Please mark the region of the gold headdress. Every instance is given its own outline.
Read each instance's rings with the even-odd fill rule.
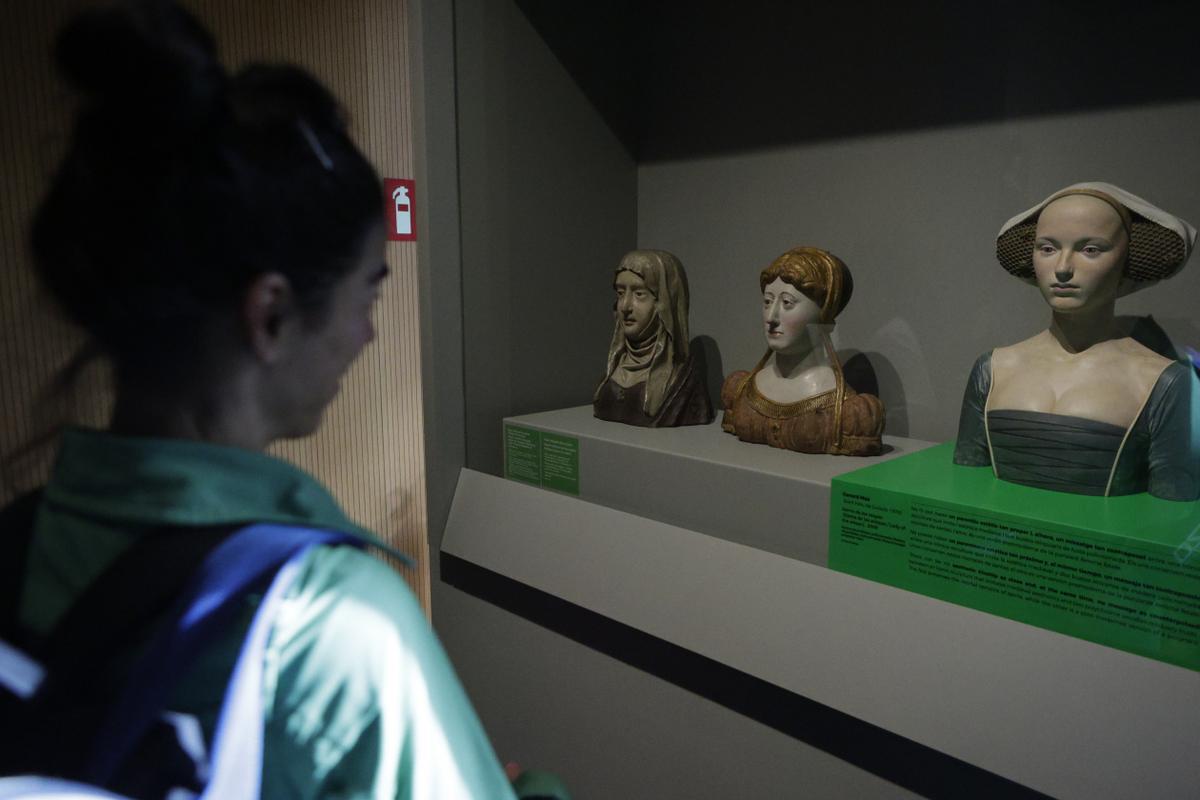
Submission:
[[[813,247],[795,247],[777,258],[760,273],[760,289],[765,289],[766,285],[779,278],[792,285],[821,306],[820,323],[833,323],[835,318],[848,304],[853,288],[853,282],[848,268],[838,257],[827,251]]]

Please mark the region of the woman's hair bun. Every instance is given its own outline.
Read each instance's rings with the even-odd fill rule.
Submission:
[[[154,117],[188,126],[218,110],[225,90],[226,77],[217,60],[214,39],[194,17],[168,0],[126,0],[109,6],[89,9],[72,20],[61,32],[56,43],[56,58],[67,80],[99,104],[115,106],[133,117]]]
[[[250,64],[231,79],[230,88],[238,123],[253,129],[262,129],[275,125],[294,127],[297,119],[303,119],[319,128],[342,132],[346,130],[344,114],[336,98],[303,68],[285,64]]]
[[[57,55],[67,76],[90,98],[77,114],[69,148],[33,221],[32,248],[39,279],[61,306],[122,369],[144,370],[149,377],[166,364],[188,364],[210,342],[205,324],[238,308],[239,296],[257,275],[276,271],[288,279],[305,314],[326,308],[332,285],[359,262],[367,231],[382,220],[382,192],[376,172],[348,135],[336,98],[309,73],[296,67],[260,64],[227,77],[217,62],[213,40],[197,20],[168,0],[134,0],[74,19],[61,35]]]

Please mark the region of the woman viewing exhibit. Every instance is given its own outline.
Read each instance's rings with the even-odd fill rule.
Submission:
[[[880,454],[885,416],[883,404],[875,395],[858,393],[848,385],[828,334],[851,298],[853,283],[849,269],[839,258],[820,248],[796,247],[780,256],[759,274],[763,328],[768,350],[751,371],[739,370],[726,377],[722,389],[723,429],[744,441],[808,453],[867,456]]]
[[[345,515],[327,489],[305,472],[263,452],[271,442],[314,433],[349,367],[374,336],[371,313],[385,275],[382,189],[375,171],[349,137],[338,102],[313,76],[291,65],[253,65],[228,75],[217,61],[213,39],[194,18],[170,2],[144,1],[88,11],[62,30],[56,52],[60,69],[83,97],[68,150],[33,221],[33,249],[38,277],[65,313],[87,333],[92,349],[112,363],[116,405],[107,430],[66,429],[53,471],[32,514],[28,551],[17,565],[15,604],[3,634],[37,652],[102,577],[147,540],[158,540],[159,559],[126,583],[136,593],[160,571],[179,571],[194,531],[270,523],[274,531],[315,529],[345,539],[377,541]],[[261,732],[261,795],[274,798],[513,797],[513,790],[416,599],[391,568],[356,547],[326,544],[303,549],[268,627],[260,663],[264,711],[248,725]],[[164,676],[172,719],[197,719],[203,740],[212,741],[242,641],[255,618],[256,593],[241,599],[238,613],[180,674]],[[152,796],[137,768],[125,765],[108,787],[140,797]],[[138,691],[140,687],[108,686],[97,669],[80,691]],[[78,779],[79,765],[65,762],[59,775]],[[62,728],[64,741],[81,731]]]
[[[1115,317],[1116,298],[1172,276],[1188,261],[1197,233],[1188,223],[1115,186],[1104,183],[1080,183],[1062,190],[1005,223],[997,240],[997,257],[1009,273],[1037,287],[1051,311],[1050,327],[1030,339],[986,353],[974,365],[963,401],[954,461],[960,465],[991,466],[999,479],[1057,491],[1109,496],[1145,492],[1169,500],[1188,501],[1200,498],[1200,412],[1195,375],[1189,366],[1152,351],[1127,334]]]

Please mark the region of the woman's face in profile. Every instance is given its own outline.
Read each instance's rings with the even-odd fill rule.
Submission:
[[[1055,312],[1079,313],[1101,308],[1117,297],[1128,250],[1128,238],[1120,215],[1109,204],[1098,198],[1085,195],[1069,195],[1052,202],[1044,208],[1038,220],[1032,260],[1037,284],[1046,302]]]
[[[775,352],[787,355],[802,352],[809,348],[810,344],[806,327],[819,321],[821,312],[820,307],[793,285],[777,277],[763,289],[763,312],[764,332],[769,349]]]
[[[340,390],[343,377],[362,351],[375,337],[372,312],[380,293],[382,283],[389,271],[384,258],[384,231],[382,225],[374,225],[364,236],[361,251],[355,266],[332,286],[328,303],[316,322],[302,322],[295,350],[285,366],[288,398],[280,414],[287,417],[288,436],[307,435],[318,428],[324,411]]]

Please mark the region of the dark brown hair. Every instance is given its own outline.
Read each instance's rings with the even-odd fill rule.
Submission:
[[[68,24],[57,40],[56,57],[63,75],[85,96],[69,148],[32,225],[38,276],[69,317],[81,326],[118,368],[176,359],[195,346],[197,325],[231,303],[257,275],[275,271],[287,276],[303,308],[320,311],[331,287],[354,263],[366,231],[384,210],[377,174],[349,137],[338,102],[314,77],[294,66],[253,64],[230,76],[218,64],[214,40],[195,18],[168,0],[139,0],[85,12]]]

